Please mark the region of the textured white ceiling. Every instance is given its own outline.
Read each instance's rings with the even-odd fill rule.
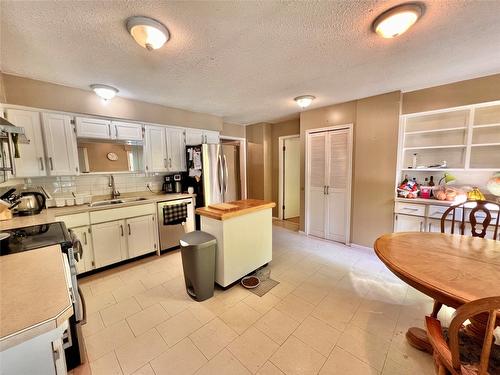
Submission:
[[[421,20],[409,32],[394,40],[383,39],[370,32],[370,24],[376,15],[397,3],[396,1],[303,1],[299,2],[255,1],[176,1],[19,1],[1,0],[0,4],[1,18],[1,68],[4,72],[86,89],[90,83],[110,84],[118,88],[122,96],[160,104],[223,116],[226,121],[245,124],[285,117],[299,112],[292,98],[306,93],[318,96],[312,108],[400,89],[406,91],[500,72],[500,1],[426,1],[427,11]],[[161,50],[150,52],[138,46],[125,30],[124,20],[131,15],[144,15],[158,19],[169,28],[172,38]]]

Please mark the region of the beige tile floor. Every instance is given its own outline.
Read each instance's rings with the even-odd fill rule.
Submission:
[[[423,326],[423,316],[431,310],[432,300],[404,284],[385,269],[373,252],[307,237],[295,231],[275,225],[273,229],[273,260],[270,265],[272,277],[281,283],[261,298],[237,285],[225,291],[217,290],[214,298],[200,303],[191,300],[184,291],[180,252],[176,251],[158,257],[154,256],[80,280],[89,307],[88,324],[83,327],[92,374],[217,374],[385,374],[434,374],[431,357],[414,349],[407,344],[404,335],[409,326]],[[444,310],[442,319],[446,322],[451,312]]]

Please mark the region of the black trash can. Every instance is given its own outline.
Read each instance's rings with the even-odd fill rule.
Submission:
[[[208,233],[201,231],[194,231],[184,235],[180,241],[182,260],[186,290],[189,296],[197,301],[202,301],[212,297],[214,293],[215,275],[215,264],[216,238]]]

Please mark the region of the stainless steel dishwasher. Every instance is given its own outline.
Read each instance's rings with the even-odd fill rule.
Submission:
[[[181,199],[158,202],[157,205],[158,225],[159,229],[160,249],[164,250],[179,246],[179,240],[185,233],[193,231],[195,227],[194,206],[192,197]],[[187,216],[186,220],[180,224],[172,225],[165,225],[164,220],[163,207],[170,205],[176,205],[182,203],[187,203]]]

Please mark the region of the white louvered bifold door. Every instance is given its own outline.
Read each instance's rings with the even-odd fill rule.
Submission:
[[[309,192],[309,234],[320,237],[325,238],[325,203],[326,197],[325,193],[327,168],[325,154],[327,150],[326,144],[327,142],[327,133],[323,132],[310,135],[308,148],[310,157],[309,161],[310,165]]]
[[[350,145],[349,138],[349,132],[346,128],[345,130],[328,131],[327,148],[327,176],[326,183],[327,187],[326,192],[326,234],[325,238],[341,242],[345,242],[346,223],[347,219],[347,202],[349,201],[347,196],[348,188],[348,178],[350,165],[349,160],[349,149]]]

